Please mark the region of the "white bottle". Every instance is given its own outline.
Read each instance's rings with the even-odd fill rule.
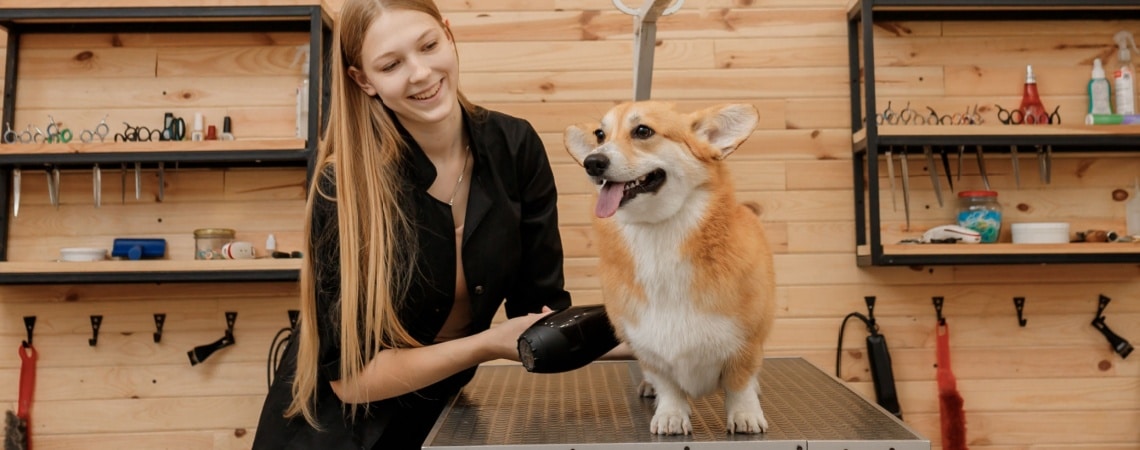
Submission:
[[[1125,115],[1136,114],[1135,103],[1135,75],[1131,60],[1131,52],[1129,48],[1136,49],[1136,45],[1131,33],[1127,31],[1120,31],[1113,37],[1119,48],[1120,68],[1114,72],[1114,82],[1116,106],[1116,114]]]
[[[1111,92],[1110,85],[1106,78],[1105,70],[1100,59],[1096,57],[1088,87],[1089,114],[1112,114],[1111,104],[1110,106]]]
[[[1140,178],[1135,179],[1134,191],[1126,206],[1126,225],[1127,233],[1131,236],[1140,236]]]

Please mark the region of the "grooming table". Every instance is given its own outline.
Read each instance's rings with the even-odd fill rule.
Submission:
[[[746,449],[827,450],[929,450],[931,444],[885,410],[868,401],[835,379],[801,358],[767,358],[761,374],[761,402],[770,427],[765,435],[727,434],[722,392],[691,403],[693,434],[685,436],[665,436],[649,434],[649,423],[654,411],[653,399],[640,397],[637,390],[643,375],[635,361],[596,362],[574,371],[557,374],[531,374],[519,365],[481,366],[470,383],[445,408],[425,442],[424,449],[520,450],[655,449],[692,450]]]

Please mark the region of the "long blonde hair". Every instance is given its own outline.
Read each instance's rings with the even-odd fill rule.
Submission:
[[[340,330],[340,375],[348,389],[357,389],[360,374],[372,356],[383,349],[421,346],[400,322],[397,313],[414,271],[409,269],[415,259],[415,237],[409,218],[400,207],[400,192],[404,179],[400,169],[404,144],[397,127],[380,101],[367,95],[348,75],[349,67],[363,68],[362,48],[367,29],[386,10],[397,9],[423,12],[436,19],[453,43],[454,39],[435,4],[430,0],[345,0],[335,24],[331,56],[331,92],[328,128],[321,142],[306,210],[304,263],[301,268],[299,345],[296,372],[292,387],[293,401],[285,413],[286,418],[301,414],[313,427],[319,427],[315,417],[319,339],[316,312],[317,275],[323,268],[313,266],[313,241],[339,242],[340,304],[339,324]],[[313,203],[317,196],[336,202],[338,225],[336,230],[312,230]],[[334,170],[336,185],[335,197],[319,188],[329,166]],[[469,112],[475,107],[460,93],[460,105]],[[357,405],[350,406],[354,414]]]

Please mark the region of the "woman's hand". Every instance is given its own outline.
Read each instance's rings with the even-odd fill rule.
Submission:
[[[544,306],[541,313],[533,313],[513,318],[508,320],[480,333],[489,352],[493,359],[508,359],[514,361],[519,361],[518,350],[518,340],[521,334],[539,320],[553,312],[549,307]]]

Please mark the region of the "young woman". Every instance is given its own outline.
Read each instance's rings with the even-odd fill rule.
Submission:
[[[329,119],[307,205],[306,259],[301,272],[301,320],[265,402],[253,448],[386,449],[420,448],[446,400],[470,380],[478,363],[499,358],[517,359],[517,339],[523,331],[549,311],[570,307],[569,293],[565,292],[554,180],[543,145],[529,122],[472,105],[459,91],[458,57],[452,33],[432,0],[345,0],[334,33]],[[504,302],[509,320],[491,328],[492,317]]]

